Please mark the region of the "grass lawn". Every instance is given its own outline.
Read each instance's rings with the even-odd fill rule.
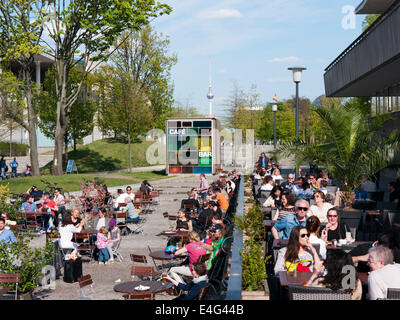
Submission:
[[[150,171],[148,172],[142,172],[126,174],[127,173],[105,174],[71,174],[60,176],[55,176],[47,175],[39,177],[23,177],[0,181],[0,185],[4,185],[8,183],[10,191],[14,193],[24,193],[33,185],[34,185],[43,190],[45,186],[41,181],[42,180],[52,183],[57,183],[57,186],[61,187],[66,191],[71,192],[80,190],[80,182],[84,179],[88,180],[97,177],[107,185],[107,187],[112,187],[139,183],[143,180],[151,181],[168,178],[163,171]]]
[[[114,141],[113,139],[102,139],[84,146],[78,147],[76,151],[70,151],[68,154],[68,159],[75,161],[79,173],[86,173],[111,171],[129,168],[129,159],[128,144]],[[132,143],[132,167],[141,167],[150,166],[146,160],[146,151],[149,146],[155,142],[150,141],[140,141],[136,143]],[[41,169],[41,173],[50,174],[52,165],[52,160]],[[66,169],[66,164],[64,160],[63,168]]]

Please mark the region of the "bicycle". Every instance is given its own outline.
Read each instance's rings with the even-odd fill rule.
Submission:
[[[56,182],[52,183],[46,181],[41,179],[40,181],[45,185],[44,190],[44,192],[48,192],[49,194],[53,195],[55,190],[58,189],[59,189],[61,194],[62,194],[67,201],[69,201],[71,198],[70,193],[59,186],[58,185]]]

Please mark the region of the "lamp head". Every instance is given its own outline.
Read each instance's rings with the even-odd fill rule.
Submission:
[[[301,82],[302,76],[302,71],[307,69],[303,67],[292,67],[287,69],[290,70],[293,72],[293,80],[296,84],[297,83]]]

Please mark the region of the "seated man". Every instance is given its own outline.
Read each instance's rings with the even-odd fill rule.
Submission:
[[[16,243],[17,241],[12,231],[5,228],[6,224],[5,219],[1,217],[0,218],[0,244],[7,244]]]
[[[96,229],[95,230],[99,231],[101,227],[106,226],[107,228],[109,223],[109,219],[110,218],[106,217],[106,213],[104,209],[100,209],[98,212],[98,213],[97,217],[92,220],[92,228]]]
[[[39,189],[35,186],[32,186],[32,187],[28,189],[26,193],[29,193],[34,199],[38,199],[38,200],[43,197],[43,191],[41,190],[37,190]]]
[[[189,292],[187,294],[181,295],[173,300],[197,300],[200,292],[202,288],[206,287],[208,284],[207,274],[207,270],[205,264],[200,262],[194,263],[191,271],[193,276],[193,281],[187,284],[180,283],[173,279],[167,274],[166,279],[175,285],[178,289]]]
[[[181,209],[184,209],[184,205],[186,204],[190,204],[192,205],[197,209],[201,208],[198,200],[196,200],[196,194],[192,192],[190,193],[189,194],[189,199],[183,199],[181,202]]]
[[[396,288],[400,289],[400,264],[393,264],[393,255],[392,250],[386,247],[382,246],[377,246],[369,250],[369,254],[368,263],[372,271],[370,273],[368,279],[368,292],[369,300],[375,300],[379,298],[382,299],[387,298],[387,288]]]
[[[34,200],[32,196],[28,195],[26,195],[25,200],[22,204],[21,206],[21,210],[24,212],[29,213],[33,213],[36,211],[36,207],[37,207],[33,200]]]
[[[328,191],[327,187],[328,183],[327,184],[326,180],[321,180],[320,184],[320,188],[318,190],[323,192],[325,196],[327,195]]]
[[[208,227],[209,227],[207,224],[207,217],[211,216],[214,212],[213,207],[213,203],[211,202],[204,204],[203,208],[199,214],[196,224],[193,226],[196,232],[201,233]]]
[[[273,177],[270,175],[266,175],[268,176],[265,176],[262,184],[260,188],[261,191],[267,190],[265,191],[271,191],[275,185]]]
[[[221,189],[220,188],[216,188],[215,191],[216,195],[216,199],[223,215],[226,213],[229,207],[229,203],[225,196],[221,193]]]
[[[295,204],[296,208],[296,214],[290,214],[286,216],[280,220],[272,227],[271,231],[274,239],[279,239],[278,232],[283,231],[282,239],[286,240],[289,239],[290,234],[292,230],[295,226],[306,226],[307,214],[309,209],[309,205],[308,201],[303,199],[299,199]]]
[[[117,189],[117,195],[116,199],[113,200],[113,207],[115,211],[120,211],[121,209],[119,205],[120,203],[124,203],[125,201],[126,196],[124,194],[122,189]]]
[[[134,193],[132,193],[132,189],[131,186],[127,186],[126,189],[126,193],[123,194],[123,198],[126,199],[127,197],[131,198],[132,201],[134,201],[135,197]]]
[[[291,192],[292,189],[294,185],[294,174],[292,173],[291,172],[288,176],[288,180],[282,183],[281,182],[281,186],[284,190],[285,191]]]
[[[55,201],[50,198],[50,194],[46,191],[43,195],[42,199],[43,203],[42,208],[41,207],[42,212],[47,212],[47,214],[45,217],[45,228],[48,232],[54,229],[58,226],[58,208]]]

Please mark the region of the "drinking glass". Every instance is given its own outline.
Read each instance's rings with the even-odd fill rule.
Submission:
[[[163,285],[166,284],[167,278],[166,279],[167,275],[167,274],[168,273],[164,272],[163,271],[161,280]]]

